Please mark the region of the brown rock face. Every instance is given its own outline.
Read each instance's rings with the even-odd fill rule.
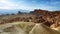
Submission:
[[[38,9],[33,10],[35,11],[29,12],[35,14],[37,16],[38,20],[36,20],[36,22],[46,24],[44,25],[51,26],[52,24],[56,24],[54,25],[56,26],[60,25],[58,24],[60,21],[60,11],[50,11]],[[44,22],[41,22],[42,21]]]
[[[60,25],[60,11],[50,11],[38,9],[34,9],[36,10],[29,12],[31,13],[25,14],[24,14],[19,11],[18,14],[10,15],[11,18],[8,18],[8,19],[4,17],[5,19],[1,19],[0,20],[1,25],[2,24],[7,23],[11,22],[10,23],[18,21],[28,22],[41,23],[42,23],[50,27],[52,24],[55,24],[55,28],[56,27]],[[1,16],[2,18],[3,18],[3,16]],[[8,14],[8,16],[9,16],[9,15]],[[12,18],[12,16],[13,16],[13,17]]]

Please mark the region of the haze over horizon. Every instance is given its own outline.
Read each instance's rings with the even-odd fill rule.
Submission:
[[[52,11],[55,10],[60,10],[60,0],[0,0],[0,9],[10,9],[8,10],[13,9],[17,9],[30,10],[39,9]]]

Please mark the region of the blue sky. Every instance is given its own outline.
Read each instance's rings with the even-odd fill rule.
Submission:
[[[60,0],[0,0],[0,9],[19,9],[30,10],[39,9],[48,10],[52,11],[50,10],[60,10]]]

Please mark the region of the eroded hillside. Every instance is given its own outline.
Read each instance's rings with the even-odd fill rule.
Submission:
[[[50,11],[38,9],[34,9],[36,10],[29,12],[31,13],[23,13],[19,12],[16,14],[12,14],[0,15],[0,24],[4,24],[17,22],[30,22],[28,24],[31,22],[36,24],[37,22],[38,24],[41,23],[50,28],[58,31],[59,33],[60,31],[60,11]],[[29,33],[28,31],[27,33]],[[20,23],[20,25],[21,25],[21,24]],[[30,27],[29,26],[29,28],[30,28]]]

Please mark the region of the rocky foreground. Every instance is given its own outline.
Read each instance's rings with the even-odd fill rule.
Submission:
[[[26,22],[17,22],[13,23],[9,23],[0,25],[0,34],[60,34],[60,33],[54,30],[53,30],[46,26],[40,23],[38,24]],[[29,24],[28,25],[28,23],[29,23]]]

